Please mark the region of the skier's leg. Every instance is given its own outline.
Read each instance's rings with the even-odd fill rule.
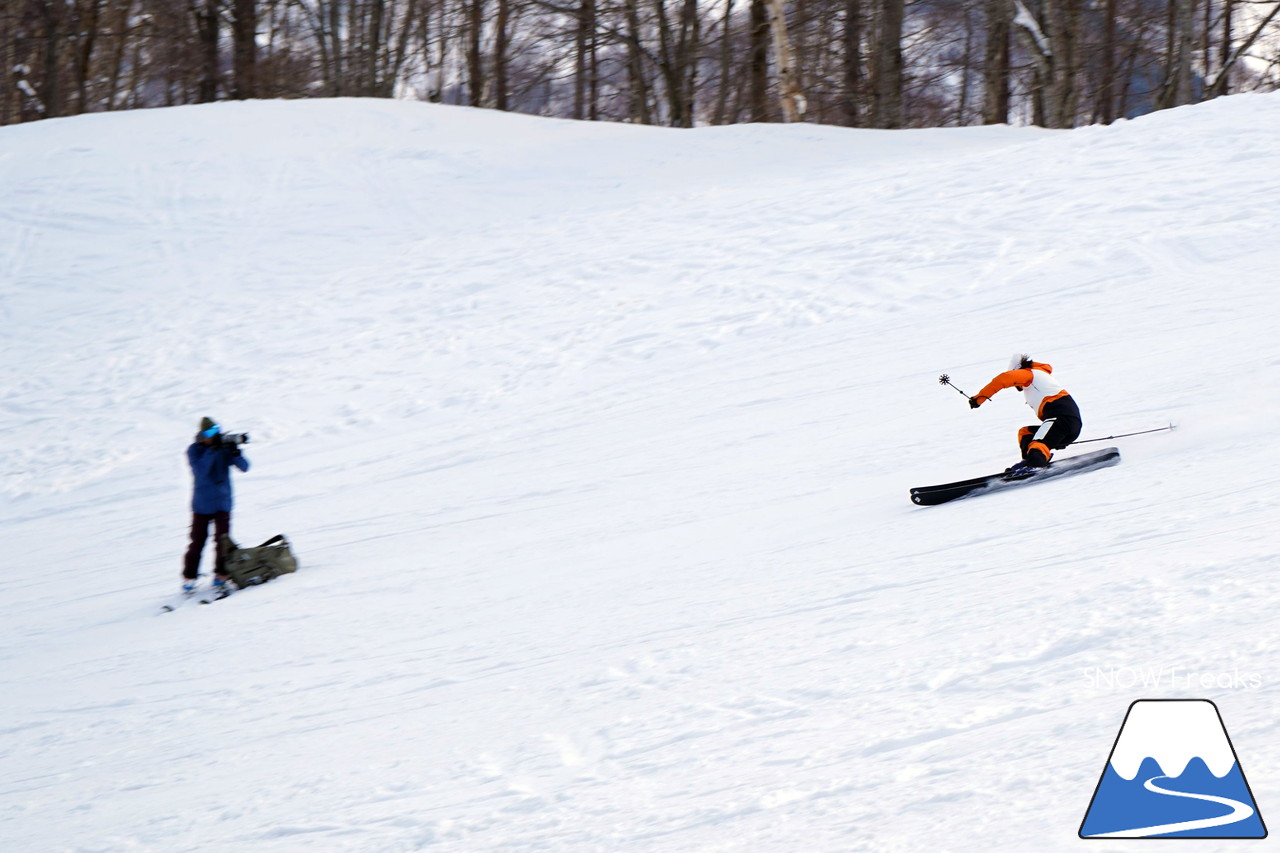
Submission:
[[[197,513],[193,513],[190,534],[190,543],[184,558],[183,577],[189,580],[195,580],[198,575],[198,568],[203,548],[207,538],[209,524],[214,516]]]
[[[1018,439],[1021,457],[1025,459],[1031,442],[1036,432],[1040,428],[1037,426],[1024,426],[1019,430]]]
[[[1067,416],[1059,416],[1053,419],[1053,426],[1045,437],[1044,442],[1050,449],[1061,449],[1067,447],[1079,437],[1082,429],[1082,421],[1078,418]]]
[[[1025,442],[1024,459],[1031,467],[1042,467],[1047,466],[1052,455],[1052,451],[1047,441],[1056,426],[1057,419],[1051,418],[1046,420],[1028,436],[1024,437]]]
[[[230,512],[218,512],[212,516],[215,527],[216,557],[215,564],[215,576],[226,578],[225,565],[225,555],[222,545],[225,536],[229,536],[230,524]]]

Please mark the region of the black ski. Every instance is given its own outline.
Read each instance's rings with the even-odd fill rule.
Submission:
[[[1113,447],[1051,462],[1049,466],[1021,476],[1011,477],[1003,473],[940,485],[911,488],[911,500],[917,505],[928,506],[941,504],[975,494],[983,494],[1025,484],[1031,484],[1058,477],[1118,464],[1120,460],[1120,454],[1117,448]]]

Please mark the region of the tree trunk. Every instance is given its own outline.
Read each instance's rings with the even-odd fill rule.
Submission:
[[[677,54],[677,79],[681,88],[681,102],[684,110],[679,126],[691,128],[695,125],[696,96],[698,73],[698,55],[700,48],[701,35],[697,4],[699,0],[684,0],[681,9],[679,36]]]
[[[469,102],[470,106],[484,106],[484,74],[482,50],[482,38],[484,18],[483,0],[469,0],[467,7],[468,20],[466,53],[468,70]]]
[[[498,0],[493,66],[494,70],[494,107],[505,112],[509,109],[508,92],[508,67],[510,0]]]
[[[750,117],[751,122],[766,122],[770,119],[767,104],[768,72],[768,18],[765,6],[765,0],[751,0],[750,13],[750,52],[749,71]]]
[[[119,91],[119,83],[124,63],[124,58],[127,42],[124,34],[132,11],[133,0],[125,0],[116,7],[116,17],[107,24],[118,34],[115,40],[115,48],[112,54],[107,80],[107,89],[102,99],[106,110],[113,110],[117,108],[116,98]]]
[[[863,32],[861,0],[845,0],[845,15],[843,35],[843,73],[845,90],[843,104],[844,119],[851,128],[861,126],[862,120],[861,103],[865,86],[863,70],[864,59],[862,46]]]
[[[203,0],[197,12],[197,27],[200,50],[200,78],[198,86],[197,101],[201,103],[214,102],[217,97],[219,81],[219,49],[220,33],[219,0]]]
[[[1022,0],[1015,0],[1015,22],[1023,36],[1034,66],[1033,119],[1036,124],[1053,128],[1066,128],[1074,126],[1077,100],[1075,46],[1078,39],[1081,16],[1081,0],[1044,0],[1040,5],[1042,12],[1040,19],[1033,15]]]
[[[339,97],[347,93],[346,74],[346,57],[347,40],[342,37],[342,0],[329,0],[329,25],[328,29],[330,45],[330,57],[329,68],[332,96]]]
[[[683,90],[680,76],[677,71],[676,41],[665,6],[665,0],[654,0],[654,6],[657,28],[659,56],[657,65],[662,77],[667,103],[667,122],[672,126],[683,126],[684,106],[682,98]]]
[[[97,38],[101,29],[100,23],[103,0],[91,0],[78,17],[76,29],[78,40],[75,60],[76,112],[82,113],[90,110],[88,87],[94,50],[97,44]]]
[[[1008,124],[1011,104],[1011,60],[1013,9],[1011,0],[987,0],[985,5],[987,30],[983,69],[983,124]]]
[[[364,47],[365,55],[365,64],[363,95],[377,97],[383,96],[383,80],[388,70],[388,57],[385,27],[386,9],[386,0],[368,0],[369,5]]]
[[[595,0],[580,0],[577,11],[577,23],[575,41],[574,119],[596,118],[596,95],[598,84],[595,79],[595,65],[594,56],[596,20],[596,11]]]
[[[1051,127],[1069,128],[1075,125],[1079,93],[1077,82],[1077,45],[1080,33],[1082,0],[1054,0],[1046,3],[1049,33],[1053,48],[1050,65],[1051,69],[1050,87]]]
[[[1116,118],[1115,82],[1117,73],[1116,52],[1116,0],[1106,0],[1104,8],[1103,35],[1101,47],[1099,88],[1094,113],[1094,120],[1103,124],[1111,124]]]
[[[11,16],[3,14],[0,18],[0,126],[16,123],[18,112],[16,108],[16,83],[13,70],[16,64],[13,53],[16,41],[14,34],[15,22]]]
[[[874,123],[877,128],[890,129],[900,128],[904,125],[903,102],[903,63],[902,40],[905,13],[903,0],[881,0],[879,38],[875,49],[873,72],[873,113]]]
[[[793,122],[802,119],[806,104],[798,83],[798,72],[796,67],[781,0],[767,0],[767,9],[778,71],[780,103],[784,122]]]
[[[232,32],[233,46],[233,77],[231,96],[236,99],[247,99],[257,97],[257,33],[258,17],[257,0],[234,0]]]
[[[61,4],[46,1],[41,9],[44,28],[42,69],[43,75],[39,93],[41,115],[46,118],[61,116],[62,97],[59,62],[62,46],[63,32],[63,24],[58,13]]]
[[[1220,66],[1224,66],[1228,63],[1232,51],[1234,35],[1233,30],[1233,20],[1234,14],[1235,0],[1223,0],[1222,15],[1223,20],[1222,37],[1220,49]]]
[[[1193,0],[1170,0],[1169,54],[1166,65],[1166,77],[1158,101],[1159,107],[1166,108],[1192,103],[1192,56],[1194,51],[1193,14]]]
[[[588,35],[588,119],[594,121],[599,119],[599,109],[600,69],[598,55],[599,36],[598,31],[598,7],[593,0],[591,19]]]
[[[1280,12],[1280,3],[1276,4],[1248,38],[1232,51],[1217,75],[1210,81],[1207,87],[1207,97],[1216,97],[1226,93],[1231,71],[1238,62],[1247,52]]]
[[[642,124],[652,124],[652,115],[649,105],[648,83],[645,73],[643,53],[640,40],[641,33],[637,5],[638,0],[626,0],[625,9],[627,28],[628,60],[628,72],[630,79],[630,117]]]
[[[726,0],[723,15],[721,19],[721,39],[719,57],[719,75],[716,105],[712,120],[713,125],[725,124],[731,85],[730,81],[732,65],[732,25],[734,18],[734,0]]]

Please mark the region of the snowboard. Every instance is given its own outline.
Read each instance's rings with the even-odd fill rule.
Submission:
[[[1022,475],[1012,476],[1002,473],[944,484],[911,488],[910,493],[913,503],[923,506],[937,505],[973,495],[988,493],[1041,482],[1059,477],[1115,465],[1121,460],[1118,448],[1112,447],[1051,462],[1049,466]]]

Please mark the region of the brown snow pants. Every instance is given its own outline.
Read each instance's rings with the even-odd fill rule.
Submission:
[[[217,512],[210,514],[193,513],[189,547],[185,555],[183,571],[184,578],[193,580],[197,577],[201,554],[207,539],[209,523],[213,522],[215,531],[215,575],[225,575],[225,567],[222,553],[218,546],[223,536],[229,535],[230,523],[230,512]]]

